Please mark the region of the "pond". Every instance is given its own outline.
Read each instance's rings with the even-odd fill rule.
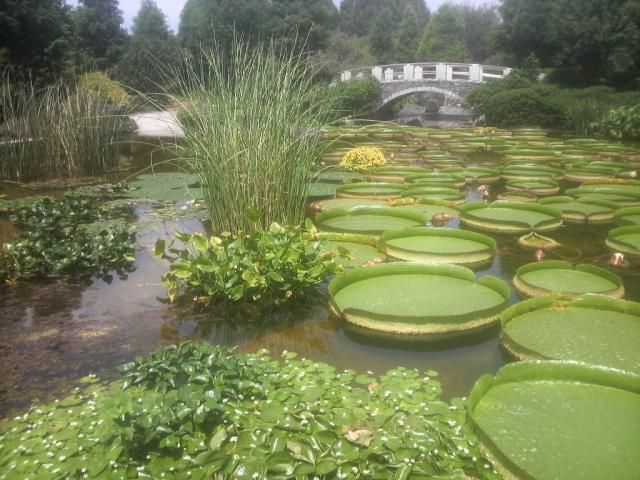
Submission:
[[[21,282],[0,289],[0,416],[6,416],[38,399],[47,400],[60,395],[75,379],[94,372],[106,379],[115,376],[116,366],[164,345],[187,339],[201,339],[216,344],[234,345],[250,353],[266,347],[275,357],[285,350],[298,352],[300,356],[363,372],[381,373],[398,366],[439,371],[445,399],[468,394],[477,378],[486,373],[494,373],[508,361],[499,344],[499,328],[490,328],[477,335],[438,341],[414,340],[382,336],[354,327],[329,313],[326,285],[321,286],[317,304],[282,309],[264,319],[247,312],[215,310],[197,313],[188,305],[168,305],[160,278],[168,266],[150,253],[157,239],[170,239],[175,232],[207,232],[204,209],[190,201],[199,191],[191,176],[165,173],[171,167],[163,167],[153,188],[146,183],[136,201],[129,202],[131,220],[137,227],[137,249],[132,270],[77,280]],[[336,144],[336,150],[358,143],[377,144],[400,163],[443,171],[477,167],[499,168],[523,163],[503,151],[504,137],[495,136],[478,143],[455,141],[458,130],[393,129],[351,136],[347,144]],[[560,248],[544,252],[545,260],[565,260],[575,264],[589,263],[613,270],[624,279],[625,299],[640,301],[640,269],[609,267],[611,252],[604,243],[613,224],[565,223],[562,228],[545,234],[561,244]],[[489,263],[476,270],[477,276],[494,275],[510,285],[520,266],[536,261],[536,252],[518,246],[518,235],[489,234],[498,242],[496,252]],[[153,162],[172,157],[170,152],[158,152],[150,147],[140,149],[129,162],[130,172],[96,181],[117,181],[148,165],[153,151]],[[10,199],[34,195],[62,196],[64,187],[2,185],[0,191]],[[543,152],[555,145],[572,145],[559,139],[522,136],[527,148]],[[6,216],[0,216],[0,242],[11,241],[19,232]],[[470,181],[460,190],[466,203],[484,198],[476,183]],[[508,192],[504,179],[491,185],[488,201]],[[564,163],[579,156],[577,145],[565,152]],[[474,229],[455,218],[447,223],[451,228]],[[486,133],[474,133],[466,128],[464,140],[487,137]],[[559,179],[560,193],[579,185]],[[333,182],[328,180],[324,196],[310,199],[331,198]],[[457,153],[450,153],[461,143],[477,147]],[[164,189],[162,204],[150,201]],[[599,158],[612,159],[604,146]],[[508,303],[519,302],[514,289]],[[454,159],[437,159],[446,153]]]

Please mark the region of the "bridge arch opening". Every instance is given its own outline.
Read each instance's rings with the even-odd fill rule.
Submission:
[[[382,97],[378,109],[380,111],[386,110],[396,103],[404,98],[414,95],[426,95],[438,99],[440,106],[447,105],[453,105],[460,106],[463,102],[463,97],[452,91],[445,89],[426,85],[424,86],[418,86],[404,89]]]

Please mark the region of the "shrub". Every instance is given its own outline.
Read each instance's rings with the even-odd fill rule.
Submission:
[[[176,248],[171,244],[168,249],[169,255],[165,253],[166,244],[162,239],[156,243],[154,254],[172,260],[170,270],[163,275],[163,283],[168,289],[169,299],[174,302],[181,293],[195,298],[200,304],[221,301],[237,302],[242,300],[257,301],[263,304],[279,304],[304,293],[305,289],[321,283],[327,276],[341,271],[332,254],[324,250],[319,242],[312,239],[312,233],[300,228],[286,228],[273,223],[267,231],[258,230],[250,234],[233,235],[226,233],[208,238],[200,234],[178,234],[177,238],[184,243],[184,248]]]
[[[180,95],[173,100],[183,108],[180,117],[184,122],[185,136],[177,147],[182,150],[190,167],[199,176],[214,232],[250,232],[259,228],[266,229],[274,222],[285,225],[297,225],[304,221],[307,198],[315,164],[327,145],[321,133],[331,118],[333,101],[320,93],[319,87],[314,84],[314,68],[306,57],[282,53],[274,45],[253,47],[237,42],[230,54],[226,55],[219,51],[203,50],[201,59],[190,59],[184,63],[185,71],[176,73]]]
[[[94,94],[111,104],[116,105],[126,105],[131,102],[131,98],[121,84],[111,79],[104,72],[97,71],[89,73],[84,73],[79,80],[79,89]]]
[[[340,166],[348,170],[362,172],[366,172],[378,167],[386,165],[387,162],[383,153],[379,148],[373,147],[356,147],[346,152],[341,161]]]
[[[607,115],[593,126],[596,135],[606,137],[622,140],[636,139],[640,139],[640,102],[637,105],[628,107],[620,107],[609,111]]]
[[[556,125],[563,120],[563,110],[553,97],[553,88],[537,86],[506,91],[497,94],[488,99],[484,107],[484,112],[488,123],[500,126],[511,126],[526,125],[549,126]]]
[[[380,100],[381,92],[381,86],[377,79],[373,78],[362,80],[351,80],[343,82],[339,82],[335,87],[337,98],[337,110],[342,116],[357,117],[370,117],[377,108]]]

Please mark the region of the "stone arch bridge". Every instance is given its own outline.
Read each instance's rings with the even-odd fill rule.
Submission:
[[[395,64],[375,66],[343,71],[340,76],[340,81],[346,81],[356,79],[376,78],[381,83],[382,91],[379,103],[379,110],[384,110],[402,99],[415,94],[422,100],[428,112],[437,112],[442,106],[453,107],[460,107],[466,94],[479,84],[490,80],[503,78],[513,70],[507,67],[457,63],[432,63]]]

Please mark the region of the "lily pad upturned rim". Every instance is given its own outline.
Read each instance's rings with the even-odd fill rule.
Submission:
[[[553,196],[539,199],[538,203],[544,205],[581,204],[591,205],[599,207],[603,207],[602,211],[590,213],[586,213],[578,209],[572,209],[567,206],[559,206],[553,207],[561,210],[563,220],[572,223],[590,223],[599,224],[613,222],[615,211],[619,208],[619,204],[608,200],[596,198],[582,197],[576,198],[564,195],[562,196]]]
[[[506,190],[513,192],[522,192],[531,193],[539,195],[552,195],[560,191],[559,183],[553,179],[543,178],[519,178],[517,179],[511,179],[506,181]],[[537,186],[524,185],[528,183],[535,183]]]
[[[467,202],[459,207],[461,211],[460,219],[463,223],[482,230],[500,233],[522,234],[532,231],[550,231],[555,230],[562,225],[562,213],[557,209],[529,202],[515,202],[498,200],[488,204],[482,201],[477,201]],[[539,222],[535,225],[515,220],[502,220],[493,222],[489,219],[474,217],[473,211],[488,208],[508,208],[545,214],[552,218]]]
[[[634,245],[628,243],[615,237],[632,234],[640,234],[640,225],[629,225],[615,228],[609,231],[605,243],[610,250],[633,256],[640,256],[640,249]]]
[[[467,402],[470,422],[480,441],[481,450],[492,462],[500,474],[507,480],[531,480],[531,476],[523,471],[502,452],[480,426],[474,417],[476,408],[491,388],[508,383],[541,382],[584,383],[622,390],[636,394],[640,394],[640,375],[635,375],[624,371],[572,361],[546,360],[542,361],[521,361],[508,364],[500,369],[494,377],[490,374],[484,375],[477,380],[472,389]]]
[[[459,332],[468,332],[482,329],[494,325],[498,322],[500,312],[506,308],[511,294],[511,289],[504,281],[495,276],[487,275],[477,278],[472,270],[458,265],[430,265],[408,262],[394,262],[361,267],[339,274],[329,283],[330,307],[333,312],[346,321],[368,329],[398,334],[419,335],[444,334]],[[399,315],[381,315],[364,311],[353,311],[348,313],[341,310],[334,300],[335,295],[344,288],[354,283],[372,278],[389,275],[422,274],[447,276],[467,281],[481,285],[499,294],[505,300],[498,305],[483,311],[476,311],[461,315],[454,315],[443,317],[437,317],[426,315],[419,317],[407,317]],[[459,323],[447,324],[442,322],[455,320]],[[429,321],[438,321],[441,323],[429,324]],[[423,323],[411,323],[418,321]]]
[[[327,210],[316,215],[314,222],[319,230],[338,233],[356,233],[372,235],[380,235],[385,230],[369,230],[359,231],[338,229],[322,225],[324,221],[334,218],[344,216],[373,215],[380,215],[411,220],[422,225],[426,224],[427,220],[426,216],[416,212],[401,210],[391,207],[379,207],[373,206],[371,207],[359,207],[347,210],[336,208]]]
[[[446,228],[411,227],[403,229],[385,231],[380,239],[380,247],[387,255],[401,260],[432,264],[455,264],[470,267],[484,265],[493,259],[497,246],[496,242],[492,237],[479,233],[460,229]],[[390,240],[405,237],[418,237],[416,236],[456,238],[472,241],[485,246],[472,252],[450,252],[446,253],[438,252],[418,252],[388,244]]]
[[[625,291],[623,281],[621,277],[610,271],[601,267],[590,264],[579,264],[575,266],[568,262],[561,260],[547,260],[527,264],[518,268],[512,282],[517,292],[526,297],[535,297],[545,295],[552,293],[561,293],[569,297],[574,298],[585,294],[586,292],[554,292],[549,289],[535,285],[531,285],[521,277],[527,273],[542,270],[562,269],[563,270],[574,270],[590,274],[601,277],[615,284],[615,288],[601,292],[587,292],[589,293],[597,293],[601,295],[606,295],[615,298],[620,298],[624,296]]]
[[[386,182],[361,182],[359,183],[354,183],[341,185],[336,188],[336,196],[339,198],[360,198],[383,199],[399,198],[401,194],[406,188],[403,184]],[[372,188],[376,188],[380,190],[380,193],[364,193],[362,192],[358,193],[358,190],[369,189]]]
[[[640,218],[640,206],[633,206],[631,207],[624,207],[619,209],[615,211],[614,216],[617,223],[624,225],[637,225],[639,224],[631,221],[625,220],[625,217],[636,216]]]
[[[536,250],[540,249],[543,250],[548,251],[552,250],[561,246],[561,244],[553,239],[539,234],[535,232],[531,232],[518,238],[518,244],[523,248],[532,250]],[[540,244],[538,243],[534,243],[536,239],[540,240],[545,243]]]
[[[502,347],[514,358],[518,360],[560,360],[544,356],[541,352],[529,349],[513,339],[509,334],[507,325],[517,318],[528,313],[553,307],[563,310],[569,308],[578,308],[598,310],[604,312],[614,312],[627,314],[636,317],[640,323],[640,303],[610,297],[596,294],[587,294],[577,297],[573,297],[557,293],[531,298],[510,306],[500,314],[501,329],[500,338]]]

